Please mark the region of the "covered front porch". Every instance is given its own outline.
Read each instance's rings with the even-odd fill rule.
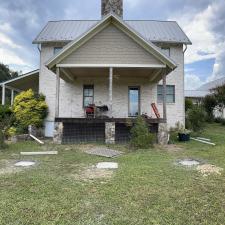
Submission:
[[[166,109],[166,76],[177,67],[172,59],[166,55],[155,45],[151,42],[145,39],[136,32],[122,20],[113,14],[107,16],[85,33],[65,46],[62,50],[52,57],[46,64],[47,68],[56,73],[56,85],[55,120],[58,121],[63,118],[73,118],[74,121],[78,120],[83,122],[83,126],[87,125],[88,120],[80,120],[87,117],[84,111],[87,103],[93,104],[99,106],[106,106],[108,110],[103,116],[101,126],[101,132],[104,136],[106,143],[115,143],[116,131],[116,124],[120,124],[117,120],[132,120],[139,115],[143,115],[150,120],[151,123],[158,124],[160,118],[165,125],[167,120]],[[163,80],[163,108],[162,115],[157,114],[157,118],[152,112],[151,108],[151,104],[157,101],[156,87],[160,80]],[[62,143],[67,123],[65,122],[56,122],[55,137],[56,142]],[[94,127],[87,126],[87,130],[95,131]],[[97,123],[98,119],[94,114],[93,123]],[[78,130],[82,130],[82,125]],[[118,132],[123,129],[122,127]]]
[[[167,66],[141,65],[66,65],[58,64],[55,70],[56,76],[56,93],[55,116],[55,131],[54,140],[58,143],[72,143],[96,141],[109,143],[122,142],[126,142],[130,140],[129,132],[135,121],[136,116],[143,115],[148,125],[151,132],[158,133],[159,124],[166,124],[167,119],[166,110],[166,77],[169,72]],[[102,114],[97,114],[90,118],[86,115],[84,101],[85,96],[84,89],[85,86],[93,86],[93,102],[89,103],[96,105],[105,105],[108,109],[106,113]],[[163,114],[158,118],[152,114],[151,104],[157,102],[151,87],[156,87],[160,80],[163,80]],[[73,93],[80,93],[78,96],[74,94],[72,98],[76,99],[76,104],[68,105],[65,100],[65,85],[77,91]],[[133,90],[138,87],[138,96],[132,95],[131,97],[129,90]],[[135,113],[130,113],[133,109],[131,105],[137,106]],[[67,115],[71,108],[73,111],[70,116]],[[134,97],[137,101],[131,102]]]

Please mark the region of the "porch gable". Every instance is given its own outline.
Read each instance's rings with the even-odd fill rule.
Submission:
[[[159,66],[164,65],[156,57],[147,51],[114,25],[110,24],[80,47],[74,51],[60,62],[60,64],[141,64]]]
[[[133,46],[135,42],[140,48],[146,49],[144,50],[151,55],[151,60],[155,57],[155,60],[161,62],[164,66],[168,67],[170,71],[174,70],[177,66],[175,62],[169,57],[164,54],[163,53],[158,47],[151,42],[144,39],[141,35],[136,32],[130,27],[122,20],[115,15],[113,14],[109,14],[96,25],[89,30],[89,31],[85,33],[80,37],[71,42],[64,47],[59,53],[55,55],[47,62],[46,61],[46,65],[49,69],[54,70],[55,66],[57,66],[57,64],[62,64],[61,62],[66,58],[70,56],[74,52],[84,45],[90,40],[92,39],[102,31],[109,26],[112,25],[118,28],[121,32],[122,33],[131,39],[129,42],[129,44],[132,39],[133,41]],[[151,62],[147,64],[151,64]],[[96,50],[98,50],[97,47]],[[107,48],[109,47],[104,47]],[[121,60],[120,63],[121,65]]]

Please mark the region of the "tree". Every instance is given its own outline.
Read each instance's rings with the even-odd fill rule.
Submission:
[[[203,106],[207,114],[208,119],[207,117],[208,122],[209,121],[212,121],[214,118],[214,110],[218,103],[217,104],[217,100],[215,96],[216,95],[210,94],[212,95],[206,95],[204,99],[203,100]]]
[[[27,91],[22,92],[18,95],[17,95],[14,101],[13,109],[14,115],[15,113],[16,124],[19,128],[26,129],[27,129],[29,125],[33,125],[37,127],[41,127],[45,118],[47,115],[48,109],[47,105],[45,101],[45,97],[42,95],[38,94],[34,94],[34,92],[30,89]]]
[[[17,77],[19,75],[18,72],[13,71],[8,68],[9,67],[1,63],[0,64],[0,83],[7,80]]]
[[[8,66],[4,65],[5,64],[0,63],[0,83],[16,77],[19,75],[18,72],[15,72],[9,69]],[[10,99],[11,97],[11,93],[7,88],[6,90],[6,94],[5,92],[6,98],[6,99]],[[2,89],[0,86],[0,97],[2,94]],[[0,100],[1,102],[1,97]]]
[[[191,99],[189,99],[185,98],[185,112],[189,111],[188,110],[193,108],[193,103]]]
[[[186,117],[186,125],[187,129],[190,129],[194,131],[195,132],[201,131],[203,128],[205,124],[205,116],[206,118],[205,112],[201,106],[194,105],[194,107],[193,108],[188,110]]]
[[[222,85],[217,87],[213,89],[212,90],[214,96],[216,100],[218,109],[222,112],[225,107],[225,84]]]

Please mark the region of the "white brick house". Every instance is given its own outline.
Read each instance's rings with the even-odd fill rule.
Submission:
[[[117,123],[125,123],[127,119],[143,114],[147,115],[150,124],[166,123],[170,126],[174,126],[177,121],[185,124],[184,105],[184,53],[187,45],[192,44],[176,22],[158,21],[129,21],[123,20],[123,5],[122,0],[102,0],[102,21],[50,21],[32,43],[39,44],[40,50],[39,92],[44,94],[49,108],[49,113],[45,123],[46,136],[53,136],[54,126],[63,128],[62,133],[67,134],[74,132],[72,136],[80,135],[76,129],[68,124],[78,124],[84,126],[91,123],[90,119],[86,119],[85,107],[91,103],[97,106],[107,106],[108,110],[101,112],[100,116],[95,115],[91,122],[101,124],[112,123],[113,130],[120,132],[121,127],[115,127]],[[156,118],[155,114],[151,106],[152,102],[156,104],[160,113],[160,119]]]

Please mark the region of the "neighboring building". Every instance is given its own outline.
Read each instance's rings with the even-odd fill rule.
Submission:
[[[209,94],[209,91],[199,90],[185,90],[185,98],[188,99],[193,100],[191,101],[195,104],[201,104],[203,98],[208,94]]]
[[[55,137],[62,142],[101,140],[105,138],[107,142],[122,141],[127,138],[128,122],[133,120],[138,115],[145,114],[149,116],[147,120],[151,128],[157,130],[159,124],[166,123],[170,126],[174,126],[176,122],[185,123],[184,96],[184,53],[187,45],[192,43],[175,21],[133,20],[123,20],[123,0],[102,0],[102,20],[81,20],[49,21],[32,43],[38,44],[41,50],[40,59],[39,91],[45,95],[50,111],[45,123],[46,136],[52,137],[55,126]],[[94,108],[98,107],[98,115],[94,114],[94,118],[86,118],[87,114],[86,107],[94,103]],[[151,107],[152,102],[156,104],[162,117],[157,119]]]
[[[193,102],[194,103],[198,104],[201,103],[203,98],[207,95],[211,93],[211,90],[217,87],[225,84],[225,77],[222,77],[222,78],[209,82],[206,83],[201,86],[195,90],[185,90],[185,98],[191,99]]]
[[[222,78],[206,83],[201,86],[196,90],[186,90],[185,93],[185,98],[190,99],[191,99],[194,104],[201,104],[203,99],[206,95],[210,94],[212,90],[213,89],[217,87],[221,86],[225,84],[225,77],[222,77]],[[216,117],[225,118],[225,109],[223,110],[218,110],[216,107],[214,111],[214,116]]]

